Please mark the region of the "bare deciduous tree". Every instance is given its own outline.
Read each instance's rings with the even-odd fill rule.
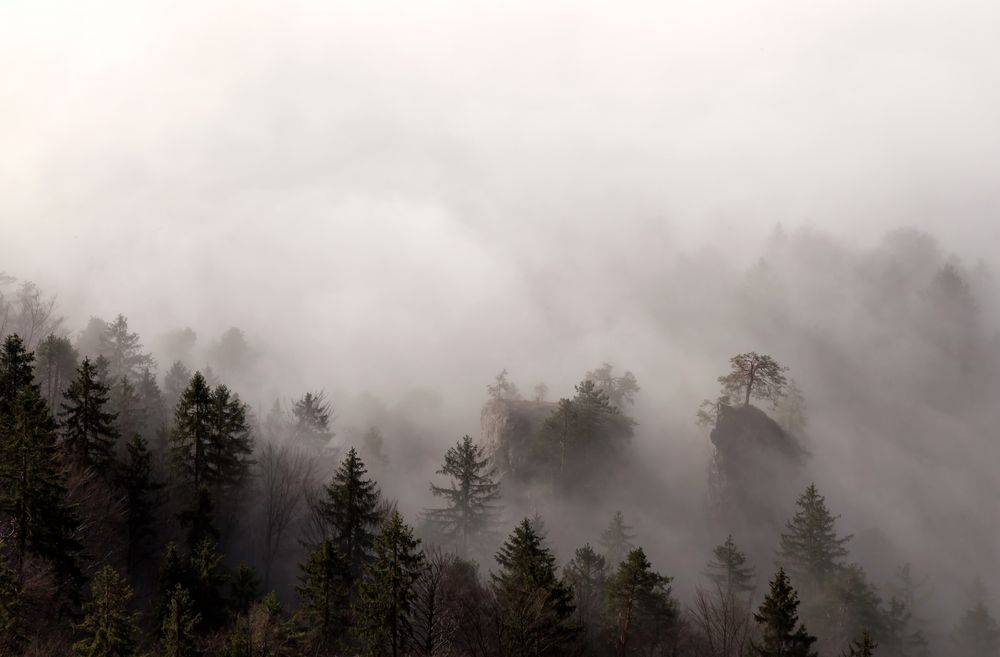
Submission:
[[[258,469],[261,492],[261,510],[262,514],[260,536],[263,570],[263,582],[265,589],[270,586],[270,580],[274,563],[286,543],[289,529],[295,520],[305,512],[308,506],[307,491],[311,489],[317,473],[317,461],[305,453],[285,446],[277,447],[269,443],[264,446],[258,461]]]

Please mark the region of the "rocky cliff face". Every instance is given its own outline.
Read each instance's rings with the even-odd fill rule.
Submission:
[[[534,443],[545,420],[557,407],[556,403],[550,402],[490,400],[484,406],[481,413],[481,441],[493,458],[500,475],[505,478],[511,477],[516,478],[525,472],[527,462],[531,457]]]

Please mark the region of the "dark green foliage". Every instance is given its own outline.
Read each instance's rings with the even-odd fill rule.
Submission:
[[[332,540],[326,539],[308,555],[306,562],[301,565],[300,584],[296,589],[301,599],[300,613],[309,644],[314,648],[315,654],[324,654],[336,648],[345,634],[350,621],[348,612],[352,577],[347,559]]]
[[[53,414],[57,412],[64,393],[75,375],[78,359],[77,353],[69,339],[65,337],[58,337],[51,334],[39,343],[36,355],[35,370],[35,377],[39,385],[41,392]]]
[[[415,586],[424,566],[423,554],[419,550],[419,540],[414,538],[412,530],[405,524],[398,512],[393,512],[374,542],[374,556],[365,566],[360,588],[360,597],[355,609],[356,623],[354,635],[366,645],[368,654],[374,657],[386,655],[397,657],[408,653],[412,642],[410,615],[414,606]]]
[[[109,388],[101,379],[96,368],[89,358],[85,358],[77,370],[76,376],[67,389],[60,414],[63,426],[63,441],[66,451],[75,462],[85,466],[92,466],[107,474],[107,468],[113,457],[114,446],[120,434],[115,426],[116,414],[108,410]]]
[[[320,391],[316,393],[307,393],[294,404],[292,411],[295,421],[294,434],[301,444],[319,448],[326,447],[334,435],[330,428],[332,410],[330,404],[326,401],[324,392]]]
[[[32,378],[32,355],[25,351],[19,337],[12,335],[5,340],[0,357],[0,518],[12,528],[16,568],[19,578],[22,574],[25,555],[29,552],[50,560],[64,583],[70,583],[75,588],[81,581],[78,559],[81,546],[77,536],[79,521],[67,501],[66,476],[57,442],[56,425]]]
[[[124,462],[119,469],[118,478],[118,486],[124,494],[127,514],[128,549],[127,559],[130,573],[134,573],[142,556],[149,553],[157,532],[157,512],[162,502],[162,490],[165,486],[154,478],[152,455],[145,440],[137,434],[126,445],[126,454]]]
[[[780,568],[770,584],[770,589],[754,618],[759,627],[760,639],[752,643],[752,654],[757,657],[816,657],[817,653],[811,649],[816,640],[798,620],[798,595],[792,587],[784,570]]]
[[[201,619],[187,590],[178,583],[171,591],[169,595],[162,624],[161,645],[160,653],[161,657],[197,657],[201,654],[198,648],[197,628],[201,622]]]
[[[206,630],[214,630],[222,625],[226,617],[226,607],[222,593],[222,587],[229,579],[222,567],[222,555],[213,541],[207,539],[202,541],[191,555],[190,560],[191,586],[190,591],[196,609],[202,620],[201,627]]]
[[[202,485],[197,490],[191,499],[188,507],[181,511],[177,516],[181,527],[186,529],[186,543],[192,551],[205,540],[215,542],[219,540],[220,536],[219,532],[215,525],[215,516],[211,493],[206,486]]]
[[[155,376],[148,367],[143,369],[136,384],[140,414],[142,422],[139,432],[149,442],[153,441],[155,437],[166,431],[168,422],[167,409],[160,389]]]
[[[734,356],[730,360],[731,369],[730,374],[717,378],[722,387],[722,396],[728,404],[742,403],[745,407],[749,405],[751,398],[761,399],[776,404],[785,395],[786,378],[784,373],[788,368],[780,364],[768,355],[749,352]]]
[[[811,588],[826,585],[842,568],[842,563],[848,552],[844,546],[853,536],[838,537],[835,526],[839,516],[832,515],[826,506],[824,497],[819,494],[815,485],[811,483],[796,503],[797,509],[792,519],[786,523],[786,532],[781,534],[778,560],[792,577]]]
[[[170,437],[170,459],[176,481],[187,483],[196,491],[202,483],[208,484],[206,451],[212,438],[212,392],[201,373],[197,371],[183,391],[175,409],[174,427]]]
[[[623,513],[619,509],[612,518],[608,526],[601,534],[601,544],[603,552],[609,566],[613,568],[617,567],[633,547],[632,541],[636,536],[631,532],[632,527],[625,524]]]
[[[612,630],[611,637],[616,654],[620,656],[642,654],[648,650],[662,649],[677,639],[678,605],[672,598],[670,585],[671,579],[654,571],[642,548],[636,548],[630,551],[608,583],[607,596],[607,612]]]
[[[117,419],[117,433],[127,439],[142,432],[146,424],[144,410],[137,390],[134,383],[127,377],[121,377],[115,380],[111,388],[111,404]]]
[[[247,406],[224,385],[218,385],[212,393],[212,428],[211,439],[205,447],[206,473],[206,483],[212,486],[233,488],[243,483],[247,479],[253,450],[253,440],[247,416]]]
[[[868,630],[864,630],[860,639],[853,642],[848,648],[845,657],[873,657],[874,652],[878,645],[872,639]]]
[[[578,632],[571,624],[572,606],[572,590],[557,576],[555,559],[550,550],[543,545],[541,537],[535,532],[529,519],[525,518],[515,529],[495,556],[499,569],[490,575],[491,586],[497,604],[496,619],[502,654],[530,657],[561,653],[567,649]]]
[[[260,598],[260,581],[256,574],[255,569],[242,561],[238,567],[236,574],[230,583],[229,605],[236,613],[246,613],[252,604]]]
[[[137,642],[137,632],[135,614],[128,609],[132,596],[132,590],[125,578],[112,567],[106,565],[97,572],[90,586],[90,600],[83,605],[84,618],[82,622],[76,626],[76,630],[83,637],[73,646],[79,657],[128,657],[135,654]]]
[[[367,471],[356,450],[351,448],[338,468],[331,483],[325,488],[325,496],[321,504],[322,515],[331,533],[331,537],[348,562],[352,576],[356,579],[360,574],[362,565],[370,553],[374,538],[374,530],[380,519],[378,508],[380,494],[375,482],[366,477]]]
[[[4,544],[0,540],[0,657],[13,657],[20,655],[25,641],[19,616],[22,604],[22,592],[17,580],[16,574],[9,568],[3,555]]]
[[[574,556],[565,566],[563,572],[563,580],[572,589],[574,609],[573,618],[574,624],[582,630],[585,648],[592,650],[596,648],[600,642],[605,614],[606,600],[606,589],[608,578],[608,567],[604,556],[597,553],[589,543],[575,551]]]
[[[582,483],[594,480],[596,472],[607,467],[608,460],[618,455],[632,437],[634,422],[620,413],[619,408],[612,403],[606,393],[597,388],[593,381],[586,380],[575,386],[576,394],[573,399],[561,399],[555,412],[546,419],[541,429],[538,445],[540,465],[558,485],[568,490]]]
[[[431,484],[431,491],[435,496],[444,498],[446,504],[444,508],[428,511],[428,518],[440,527],[441,532],[459,545],[463,556],[467,556],[470,542],[483,537],[495,526],[499,509],[495,502],[500,498],[499,483],[495,481],[496,471],[483,446],[474,444],[470,436],[466,435],[458,443],[447,450],[443,467],[436,473],[448,476],[450,480],[448,488]]]
[[[706,575],[721,591],[728,594],[743,593],[748,593],[755,589],[755,569],[748,565],[745,554],[737,548],[732,536],[730,534],[724,543],[713,549],[713,559],[708,563]]]

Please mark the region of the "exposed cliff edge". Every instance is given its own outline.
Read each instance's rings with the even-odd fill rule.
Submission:
[[[493,458],[499,474],[504,478],[511,477],[516,478],[524,474],[528,460],[532,458],[534,443],[544,422],[557,409],[557,403],[520,400],[490,400],[484,404],[481,414],[481,441],[487,451]]]

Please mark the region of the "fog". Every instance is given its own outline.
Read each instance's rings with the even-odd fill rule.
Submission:
[[[563,559],[622,506],[653,561],[689,592],[718,534],[703,522],[709,437],[693,420],[700,400],[714,397],[730,356],[754,349],[788,364],[808,403],[806,483],[815,479],[853,540],[852,553],[880,583],[903,561],[932,576],[939,607],[958,606],[976,574],[998,594],[997,475],[997,246],[1000,242],[995,172],[1000,166],[999,5],[984,2],[767,2],[598,3],[184,2],[140,3],[10,2],[0,9],[0,270],[56,296],[67,332],[75,337],[91,316],[126,315],[165,373],[171,362],[168,333],[189,326],[198,335],[189,366],[202,367],[212,343],[230,326],[240,327],[259,358],[236,387],[261,415],[273,402],[323,388],[333,403],[340,437],[371,422],[373,404],[413,433],[386,436],[390,464],[383,485],[414,518],[430,500],[427,485],[445,449],[463,434],[478,436],[486,385],[504,367],[525,394],[544,380],[553,399],[570,396],[585,372],[607,361],[639,378],[632,474],[598,513],[559,506],[556,549]],[[927,300],[936,273],[950,261],[975,297],[975,318],[961,325],[975,348],[976,373],[961,367],[935,331],[955,317]]]

